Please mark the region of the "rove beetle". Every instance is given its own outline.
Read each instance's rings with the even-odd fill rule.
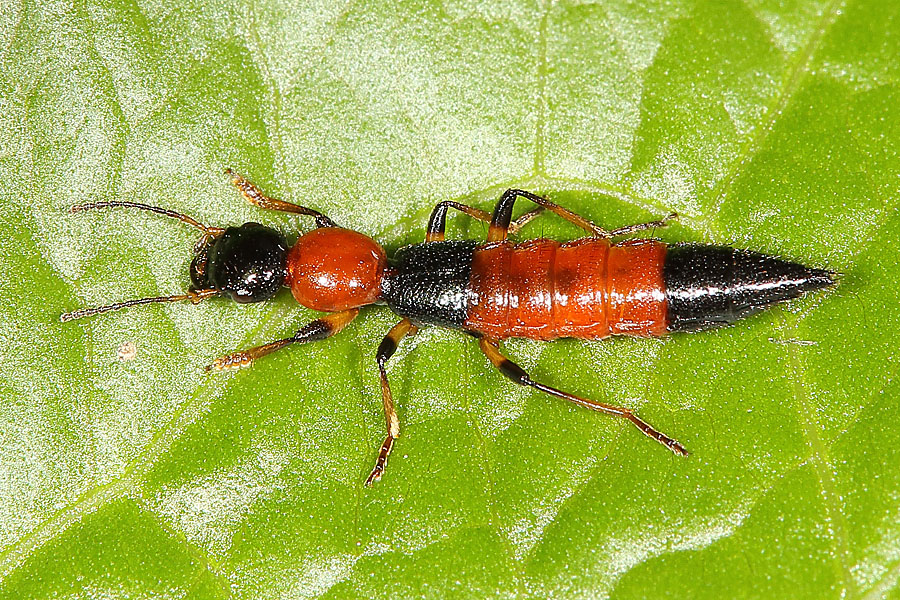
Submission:
[[[400,341],[424,324],[461,330],[475,337],[488,360],[511,380],[608,415],[624,418],[650,437],[680,456],[689,454],[682,444],[652,427],[629,409],[576,396],[532,380],[527,372],[500,353],[498,341],[512,337],[548,340],[564,337],[599,339],[612,335],[656,337],[675,331],[695,331],[726,325],[804,293],[835,285],[835,273],[749,251],[720,246],[685,244],[668,245],[648,238],[612,243],[612,238],[663,226],[677,215],[607,231],[542,196],[512,188],[502,194],[492,214],[454,201],[438,202],[430,216],[424,243],[401,247],[390,260],[379,244],[363,234],[340,227],[320,212],[266,196],[248,180],[228,169],[227,173],[245,198],[257,207],[314,217],[316,228],[300,236],[292,247],[279,231],[253,222],[226,228],[209,227],[184,214],[135,202],[113,201],[75,205],[71,211],[118,207],[137,208],[177,219],[202,231],[190,269],[192,285],[186,294],[138,299],[62,314],[62,322],[142,304],[188,300],[195,303],[214,296],[229,296],[239,303],[262,302],[286,285],[301,306],[328,313],[299,329],[293,336],[215,359],[206,369],[217,371],[249,366],[254,360],[291,344],[323,340],[341,331],[368,304],[385,304],[402,318],[387,334],[376,351],[387,433],[366,486],[380,479],[400,429],[385,367]],[[546,209],[585,230],[589,236],[563,243],[543,238],[514,244],[506,239]],[[452,208],[489,224],[487,242],[444,240],[447,211]],[[539,205],[512,222],[513,205],[519,196]]]

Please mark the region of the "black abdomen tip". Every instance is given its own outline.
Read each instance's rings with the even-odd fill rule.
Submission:
[[[834,274],[828,270],[809,268],[803,265],[754,252],[726,247],[697,245],[675,245],[668,248],[664,266],[664,278],[668,303],[668,331],[694,331],[729,324],[781,302],[801,296],[805,292],[826,288],[835,283]]]

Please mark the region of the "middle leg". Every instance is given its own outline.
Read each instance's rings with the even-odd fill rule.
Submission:
[[[400,435],[399,420],[394,405],[385,367],[388,359],[394,354],[400,341],[407,335],[415,334],[417,329],[408,318],[404,318],[393,327],[381,342],[377,351],[376,356],[380,377],[384,412],[386,423],[387,435],[380,449],[375,466],[366,480],[365,485],[371,487],[375,481],[379,481],[386,467],[387,461],[395,440]]]
[[[450,200],[438,203],[433,210],[428,223],[425,242],[444,241],[447,212],[448,208],[453,208],[471,217],[484,222],[490,223],[492,218],[489,212]],[[541,214],[544,209],[542,205],[533,210],[525,213],[508,225],[508,234],[516,234],[522,227]]]
[[[581,228],[597,237],[609,238],[658,227],[664,227],[668,221],[677,218],[677,214],[673,213],[661,220],[646,223],[631,225],[608,231],[596,225],[587,219],[543,197],[524,190],[514,189],[509,189],[502,195],[495,208],[490,224],[488,242],[505,240],[511,228],[510,220],[515,200],[519,197],[523,197],[533,202]]]

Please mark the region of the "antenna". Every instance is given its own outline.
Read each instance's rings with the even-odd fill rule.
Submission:
[[[146,304],[175,302],[185,300],[189,300],[192,304],[196,304],[205,299],[219,294],[219,290],[211,289],[192,290],[185,294],[135,299],[98,307],[86,308],[62,314],[59,319],[64,322],[105,313],[133,306]],[[122,207],[142,210],[176,219],[200,230],[204,234],[201,242],[211,237],[215,237],[223,233],[224,229],[205,225],[191,217],[174,211],[140,203],[128,201],[104,201],[71,206],[70,212],[75,213],[97,209]]]
[[[219,291],[215,289],[205,289],[201,290],[191,291],[186,294],[136,299],[121,302],[104,306],[81,309],[60,315],[60,321],[65,322],[73,320],[113,311],[133,306],[145,304],[175,302],[185,300],[189,300],[192,304],[196,304],[205,299],[214,296],[219,295]]]
[[[200,230],[207,236],[214,237],[222,233],[225,229],[214,227],[209,227],[186,215],[174,211],[140,203],[128,201],[104,201],[71,206],[70,212],[75,213],[96,209],[122,207],[139,209],[179,220]]]

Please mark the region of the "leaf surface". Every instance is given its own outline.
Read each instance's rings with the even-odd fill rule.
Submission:
[[[896,597],[900,575],[900,438],[896,347],[900,221],[900,5],[882,0],[809,1],[497,2],[309,2],[111,1],[75,4],[9,2],[0,12],[0,171],[2,179],[0,406],[0,597],[338,598],[373,597],[546,598]],[[426,329],[404,342],[388,367],[403,428],[384,479],[373,490],[362,487],[384,433],[374,349],[397,318],[382,308],[368,309],[335,339],[279,352],[236,374],[205,374],[202,368],[218,355],[283,337],[316,316],[283,293],[267,304],[242,307],[225,301],[146,307],[61,325],[57,316],[75,308],[184,290],[194,231],[153,215],[124,211],[68,214],[67,207],[88,200],[128,199],[182,211],[214,226],[257,220],[293,233],[312,226],[301,218],[259,211],[243,202],[221,173],[226,166],[245,174],[269,194],[313,207],[394,249],[421,240],[433,204],[451,198],[488,210],[507,186],[535,190],[609,228],[679,213],[680,222],[655,234],[669,242],[686,240],[745,247],[840,271],[841,285],[725,329],[658,340],[510,341],[504,348],[535,379],[584,396],[628,406],[691,449],[690,459],[674,457],[624,424],[514,386],[491,368],[470,338],[448,330]],[[543,215],[521,234],[571,240],[579,230]],[[453,215],[447,235],[483,239],[487,226]]]

